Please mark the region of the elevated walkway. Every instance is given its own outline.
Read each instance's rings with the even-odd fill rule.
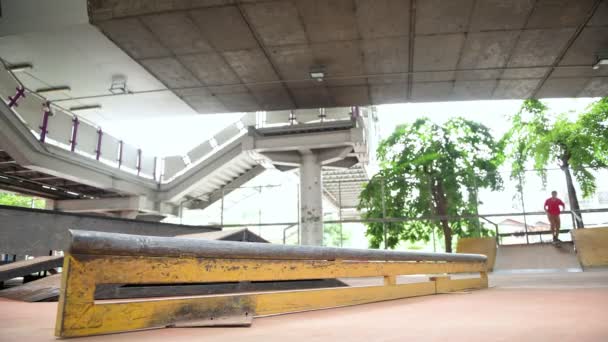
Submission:
[[[323,110],[308,110],[269,112],[265,114],[264,125],[259,125],[260,113],[250,113],[185,154],[160,158],[149,154],[143,149],[111,135],[64,108],[57,106],[22,86],[4,65],[0,65],[0,140],[0,148],[4,156],[0,162],[0,187],[55,199],[55,209],[72,212],[101,213],[130,218],[140,215],[157,216],[177,215],[182,207],[203,209],[269,168],[284,170],[299,167],[306,155],[320,157],[314,162],[330,170],[334,179],[343,169],[348,176],[352,167],[363,177],[368,155],[370,131],[367,122],[372,115],[365,110],[357,107]],[[324,189],[323,193],[338,205],[334,189]]]

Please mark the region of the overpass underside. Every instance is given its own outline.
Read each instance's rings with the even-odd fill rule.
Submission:
[[[164,2],[154,5],[132,0],[118,2],[102,0],[90,3],[89,21],[199,113],[244,110],[273,110],[430,101],[606,96],[608,92],[607,68],[595,70],[591,67],[608,46],[608,6],[605,1],[498,1],[314,0]],[[323,74],[321,83],[311,76],[315,71]]]

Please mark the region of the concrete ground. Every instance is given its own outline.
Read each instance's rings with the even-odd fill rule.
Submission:
[[[490,288],[486,290],[421,297],[342,308],[262,318],[256,318],[251,328],[193,328],[159,329],[70,340],[79,341],[144,341],[148,342],[187,341],[308,341],[427,341],[608,341],[608,269],[586,272],[576,272],[501,274],[492,275]],[[0,341],[54,341],[53,332],[57,303],[26,303],[0,299]]]

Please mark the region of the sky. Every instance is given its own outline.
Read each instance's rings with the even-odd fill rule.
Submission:
[[[380,138],[384,138],[391,134],[397,125],[414,121],[419,118],[425,116],[437,123],[442,123],[453,117],[461,116],[468,119],[480,122],[490,128],[497,137],[501,136],[510,128],[506,117],[517,112],[522,104],[523,100],[486,100],[484,101],[465,101],[395,104],[378,106]],[[577,98],[573,99],[550,99],[542,100],[553,114],[570,113],[574,116],[582,111],[591,103],[597,100],[593,98]]]

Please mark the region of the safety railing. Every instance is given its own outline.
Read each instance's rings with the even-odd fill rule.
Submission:
[[[285,111],[261,112],[246,113],[234,123],[228,126],[185,154],[160,158],[143,152],[141,148],[109,134],[98,126],[26,88],[7,67],[3,60],[0,64],[0,96],[20,119],[41,142],[51,144],[139,176],[167,183],[208,158],[220,149],[246,134],[248,127],[253,126],[258,128],[299,124],[322,123],[340,120],[356,120],[358,126],[365,127],[365,121],[360,114],[360,107],[308,109]]]
[[[162,161],[162,182],[166,183],[171,181],[207,159],[218,150],[245,135],[249,127],[262,128],[288,126],[303,124],[329,123],[337,121],[354,120],[358,127],[362,128],[364,141],[368,135],[366,131],[367,115],[362,115],[363,108],[355,107],[342,107],[336,108],[305,109],[288,111],[262,111],[243,114],[239,119],[183,155],[165,156]]]
[[[112,333],[149,328],[170,326],[249,325],[253,317],[351,305],[470,289],[487,288],[486,257],[482,255],[462,254],[426,253],[349,249],[307,246],[287,246],[257,243],[214,241],[189,238],[167,238],[83,231],[72,231],[71,247],[65,255],[55,335],[62,337],[70,337]],[[382,277],[385,283],[380,286],[344,287],[297,291],[263,292],[200,297],[163,299],[129,302],[100,302],[95,300],[95,288],[102,284],[171,284],[322,279],[351,277]],[[397,276],[412,275],[440,275],[412,283],[401,283]],[[479,274],[479,276],[452,280],[448,274]]]
[[[26,88],[13,74],[2,60],[0,64],[0,97],[42,143],[51,144],[98,161],[105,164],[142,177],[152,179],[157,179],[157,157],[144,153],[142,149],[123,140],[104,132],[102,128],[94,124],[66,109],[50,102],[45,98]]]

